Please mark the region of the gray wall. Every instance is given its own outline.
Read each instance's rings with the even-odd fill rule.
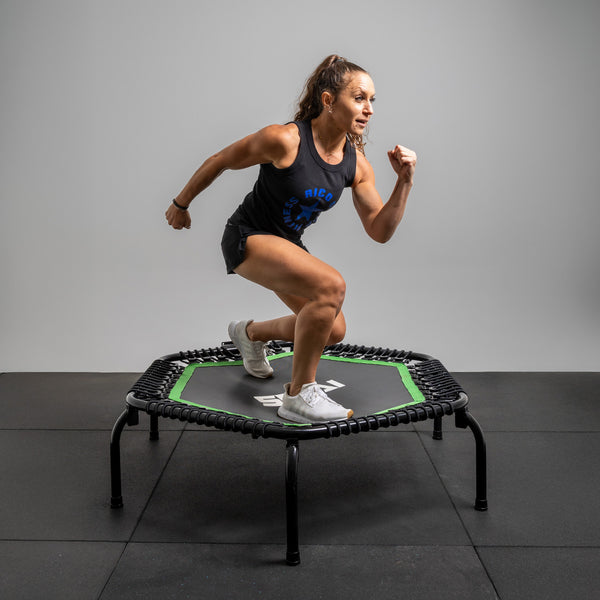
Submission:
[[[600,3],[595,0],[478,0],[415,2],[376,0],[209,2],[198,0],[3,0],[0,5],[1,125],[0,198],[0,370],[130,371],[144,369],[155,357],[181,349],[214,345],[226,339],[226,325],[231,318],[268,318],[285,312],[275,297],[235,276],[225,276],[219,245],[223,224],[253,183],[257,170],[225,173],[193,206],[191,231],[177,232],[167,227],[163,214],[169,202],[208,154],[269,123],[288,121],[305,77],[326,54],[338,52],[370,69],[379,95],[367,150],[382,196],[387,197],[395,180],[385,154],[396,142],[414,148],[420,159],[406,218],[393,240],[383,247],[369,240],[362,230],[348,194],[305,235],[310,250],[340,270],[349,284],[345,306],[349,342],[409,348],[435,354],[452,370],[598,370],[600,363],[599,191],[600,187]]]

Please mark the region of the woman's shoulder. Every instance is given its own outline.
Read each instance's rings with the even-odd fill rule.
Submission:
[[[300,131],[294,122],[282,125],[278,124],[268,125],[255,134],[260,137],[260,140],[264,147],[269,149],[269,153],[273,158],[272,164],[278,168],[284,168],[290,166],[294,161],[298,153],[300,142]]]
[[[373,169],[370,163],[364,154],[360,151],[356,151],[356,168],[354,181],[353,185],[369,180],[373,179],[374,175]]]
[[[284,149],[291,149],[298,146],[300,138],[300,133],[297,125],[293,122],[282,125],[280,124],[272,124],[265,127],[258,132],[258,133],[263,139],[265,143],[274,146],[278,146]]]

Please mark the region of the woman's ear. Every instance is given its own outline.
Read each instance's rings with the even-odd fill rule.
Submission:
[[[331,113],[334,102],[335,99],[332,93],[328,91],[324,91],[321,96],[321,101],[325,111],[326,110]]]

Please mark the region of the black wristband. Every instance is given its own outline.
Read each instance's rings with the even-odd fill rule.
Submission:
[[[183,206],[178,204],[175,199],[173,199],[173,203],[178,209],[186,211],[188,208],[187,206]]]

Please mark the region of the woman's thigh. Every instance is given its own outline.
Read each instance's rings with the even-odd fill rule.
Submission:
[[[295,313],[307,300],[313,299],[324,293],[340,294],[342,301],[345,290],[345,282],[337,270],[286,239],[270,235],[253,235],[248,237],[246,244],[246,252],[244,261],[234,269],[236,273],[277,293]]]

